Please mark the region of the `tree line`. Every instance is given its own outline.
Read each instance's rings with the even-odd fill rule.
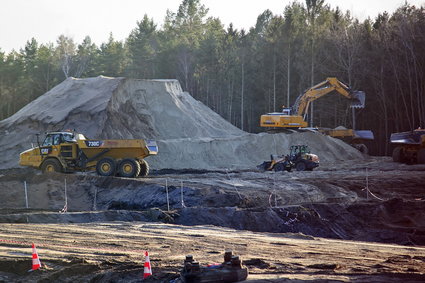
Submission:
[[[198,0],[182,0],[177,11],[167,11],[163,25],[159,27],[148,15],[144,15],[124,41],[115,40],[111,33],[108,41],[97,46],[88,35],[79,45],[70,37],[60,35],[55,43],[39,43],[32,37],[20,51],[0,52],[0,120],[12,115],[25,105],[69,77],[120,76],[135,78],[177,78],[185,90],[233,124],[248,132],[260,132],[259,119],[262,114],[280,110],[283,105],[291,106],[299,94],[315,84],[333,76],[345,82],[354,89],[366,91],[366,108],[355,111],[355,128],[373,130],[376,141],[371,149],[374,154],[382,155],[390,153],[388,139],[392,132],[411,130],[425,125],[425,51],[425,12],[423,8],[407,4],[402,5],[392,14],[383,12],[374,19],[369,18],[361,22],[348,12],[326,4],[324,0],[295,1],[282,8],[282,14],[273,14],[269,9],[259,15],[255,25],[247,30],[234,28],[232,24],[225,27],[219,18],[209,17],[207,7]],[[313,112],[308,116],[313,126],[333,128],[342,125],[349,128],[353,126],[351,111],[345,99],[334,95],[315,101]]]

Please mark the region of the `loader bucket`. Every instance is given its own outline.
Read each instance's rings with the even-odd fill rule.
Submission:
[[[350,107],[355,108],[364,108],[365,106],[365,92],[361,91],[353,91],[352,93],[351,91],[352,98],[353,96],[353,100],[351,103]]]

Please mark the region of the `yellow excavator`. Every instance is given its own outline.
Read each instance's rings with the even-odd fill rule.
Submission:
[[[308,128],[308,124],[305,119],[307,114],[310,103],[329,93],[334,92],[342,95],[351,102],[350,107],[355,108],[364,108],[365,104],[365,93],[362,91],[354,91],[347,85],[339,80],[335,77],[328,77],[326,80],[310,88],[300,95],[298,97],[292,107],[283,107],[282,112],[275,112],[262,115],[260,121],[260,126],[263,127],[278,129],[299,129]],[[336,138],[339,138],[349,143],[364,153],[367,153],[367,148],[363,143],[364,140],[373,140],[374,138],[372,132],[368,130],[360,131],[356,131],[352,129],[341,129],[340,127],[336,129],[317,129],[318,131]]]
[[[282,112],[277,112],[265,114],[261,116],[260,126],[263,127],[286,128],[305,128],[309,126],[305,119],[310,103],[323,96],[334,91],[342,95],[351,101],[351,107],[356,108],[364,108],[365,102],[365,93],[361,91],[353,91],[345,84],[334,77],[328,77],[326,80],[310,88],[298,97],[293,107],[283,107]]]

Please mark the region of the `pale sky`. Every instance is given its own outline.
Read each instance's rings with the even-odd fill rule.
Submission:
[[[74,39],[78,45],[87,34],[98,45],[107,40],[111,31],[116,40],[124,40],[136,26],[137,21],[141,20],[146,13],[160,28],[168,8],[175,13],[183,0],[73,0],[69,1],[57,0],[0,0],[0,51],[9,52],[13,49],[18,50],[24,47],[27,41],[33,37],[40,43],[55,43],[59,35],[63,34]],[[268,8],[275,14],[282,14],[284,7],[294,1],[290,0],[200,0],[209,10],[208,16],[219,17],[226,28],[231,22],[237,30],[243,28],[248,29],[255,24],[257,16]],[[373,18],[384,11],[391,13],[405,2],[404,0],[325,0],[325,4],[329,4],[334,8],[338,5],[343,11],[348,10],[358,19],[363,20],[369,17]],[[425,0],[409,0],[406,2],[419,6],[425,6]],[[297,0],[304,4],[304,0]]]

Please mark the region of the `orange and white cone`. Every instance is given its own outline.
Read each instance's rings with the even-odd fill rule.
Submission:
[[[152,271],[149,257],[148,251],[145,251],[145,258],[144,269],[144,273],[143,277],[144,279],[152,275]]]
[[[39,260],[38,254],[35,246],[33,242],[32,245],[32,269],[28,271],[32,271],[40,269],[41,265],[40,258]]]

